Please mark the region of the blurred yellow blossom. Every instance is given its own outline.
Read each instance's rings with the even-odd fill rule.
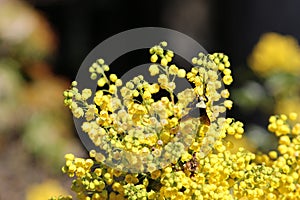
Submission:
[[[62,195],[66,195],[67,193],[61,186],[59,182],[54,180],[47,180],[41,183],[32,185],[28,187],[26,194],[26,200],[44,200],[49,198],[52,196],[56,196],[58,197]]]
[[[267,76],[277,72],[300,73],[300,48],[298,43],[296,39],[291,36],[282,35],[277,33],[266,33],[262,35],[259,41],[254,48],[252,53],[249,58],[249,64],[252,70],[261,76]]]
[[[294,97],[286,98],[282,98],[277,100],[275,106],[275,113],[289,113],[293,112],[300,116],[300,109],[299,105],[300,99],[300,95],[298,96],[295,95]]]

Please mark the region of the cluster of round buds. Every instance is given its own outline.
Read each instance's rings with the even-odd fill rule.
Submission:
[[[276,136],[280,136],[289,134],[298,135],[299,133],[299,124],[295,124],[292,128],[288,123],[288,120],[293,121],[295,121],[297,118],[297,113],[290,113],[289,116],[283,114],[278,116],[271,116],[269,120],[270,123],[268,127],[268,130],[276,134]]]
[[[69,106],[70,107],[73,101],[72,101],[74,97],[74,93],[75,95],[78,91],[76,87],[77,86],[77,82],[75,81],[74,80],[71,84],[71,89],[69,90],[65,90],[63,93],[64,98],[64,102],[65,106]]]
[[[300,123],[296,122],[297,118],[297,114],[295,113],[290,113],[288,116],[283,114],[281,115],[275,115],[270,117],[269,120],[270,123],[268,127],[269,131],[273,132],[279,139],[278,151],[281,155],[292,158],[293,157],[299,157],[300,155]],[[276,159],[278,155],[277,156],[277,152],[273,151],[270,155],[271,159]]]
[[[199,156],[197,153],[193,155],[188,152],[182,155],[181,160],[166,166],[161,170],[154,170],[150,173],[130,174],[110,168],[100,163],[101,159],[94,150],[91,153],[91,158],[86,159],[76,158],[71,154],[66,154],[66,164],[62,171],[72,176],[74,175],[77,177],[73,184],[72,189],[76,192],[79,199],[162,199],[166,198],[173,199],[225,199],[229,200],[240,199],[268,199],[272,200],[279,199],[296,199],[300,192],[299,182],[300,180],[300,170],[299,155],[300,138],[299,125],[296,121],[297,115],[293,113],[289,115],[278,115],[270,117],[270,124],[278,123],[278,120],[283,120],[283,123],[279,121],[279,125],[286,124],[292,131],[288,134],[282,129],[281,135],[279,130],[276,135],[279,135],[279,145],[277,151],[271,151],[267,154],[257,155],[248,151],[243,148],[239,148],[237,152],[233,153],[222,143],[217,143],[216,151],[212,151],[204,157]],[[232,120],[227,120],[224,127],[226,132],[230,132],[230,126],[237,132],[238,128],[243,126],[240,122]]]
[[[160,62],[161,66],[165,67],[167,66],[170,61],[171,63],[173,56],[174,58],[174,52],[170,50],[165,51],[164,48],[165,47],[167,46],[167,42],[164,41],[157,45],[151,48],[150,49],[149,51],[152,56],[151,55],[150,60],[152,63],[156,63],[160,58]]]
[[[226,55],[219,53],[210,54],[206,55],[203,53],[199,53],[198,57],[194,57],[192,60],[194,67],[186,74],[187,79],[195,85],[194,90],[196,94],[202,101],[206,102],[205,105],[200,103],[198,106],[206,109],[210,117],[211,121],[215,120],[219,117],[220,113],[224,113],[227,109],[231,109],[232,105],[232,101],[227,99],[230,95],[229,91],[223,87],[223,83],[229,86],[233,80],[231,75],[230,64]],[[222,97],[225,101],[220,105],[215,105],[215,102],[219,102]],[[219,73],[222,72],[222,74]]]
[[[170,64],[175,54],[170,50],[165,50],[167,42],[162,42],[150,49],[152,63],[149,68],[149,72],[152,77],[158,75],[157,83],[149,84],[141,74],[124,84],[115,74],[108,74],[110,69],[103,59],[98,59],[89,69],[92,79],[96,80],[100,88],[94,95],[94,101],[91,105],[87,100],[93,95],[90,89],[84,89],[80,93],[76,87],[77,83],[73,82],[70,90],[65,91],[65,103],[72,111],[73,115],[77,118],[85,116],[86,120],[82,125],[82,130],[87,133],[95,145],[106,151],[106,156],[102,155],[102,161],[116,160],[123,163],[123,161],[137,163],[141,160],[152,161],[153,158],[163,159],[172,162],[176,162],[187,147],[193,144],[191,155],[199,151],[204,155],[213,149],[213,143],[222,139],[224,134],[219,134],[222,124],[219,115],[232,107],[232,101],[226,99],[222,105],[214,105],[222,98],[227,99],[230,95],[227,89],[222,89],[222,82],[219,78],[219,71],[223,72],[223,77],[230,76],[228,57],[220,53],[209,55],[199,53],[198,58],[193,58],[192,63],[196,65],[186,74],[186,70],[178,68],[175,64]],[[175,78],[186,78],[196,86],[193,88],[189,88],[179,92],[176,99],[173,94],[176,86]],[[207,116],[189,119],[189,113],[192,109],[206,109]],[[162,90],[167,91],[169,95],[157,99],[153,97]],[[124,150],[129,153],[111,151],[112,146]],[[151,171],[155,170],[154,166],[141,167]],[[182,158],[186,163],[190,157],[185,155]],[[227,81],[223,79],[224,84],[231,84]],[[141,158],[137,155],[148,155]],[[172,150],[174,145],[178,151]],[[158,162],[156,167],[162,166]],[[194,106],[195,101],[200,101]],[[211,123],[211,129],[207,128]],[[129,156],[133,152],[135,156]]]
[[[91,167],[92,167],[94,163],[93,160],[89,159],[74,158],[76,157],[72,154],[65,154],[66,164],[62,169],[63,172],[68,172],[68,174],[71,178],[72,177],[76,174],[77,177],[81,177],[87,172],[85,171],[89,171]]]
[[[229,61],[227,56],[221,53],[206,55],[202,53],[192,60],[194,67],[187,73],[171,63],[175,53],[165,49],[167,42],[162,42],[150,49],[152,63],[149,67],[149,73],[153,76],[158,75],[157,83],[149,84],[141,74],[124,84],[115,74],[108,75],[109,68],[101,58],[90,67],[91,78],[96,80],[100,88],[94,96],[94,101],[91,105],[87,100],[93,95],[90,89],[84,89],[80,93],[76,87],[76,82],[72,82],[72,88],[64,92],[65,103],[72,111],[75,117],[85,116],[86,120],[82,125],[82,129],[103,152],[90,151],[90,158],[86,159],[78,158],[71,154],[66,155],[66,163],[62,171],[72,177],[76,177],[72,185],[72,190],[76,192],[79,199],[89,200],[98,199],[202,199],[285,199],[295,199],[300,193],[299,177],[300,131],[300,124],[296,122],[297,114],[271,116],[268,129],[279,137],[279,147],[268,154],[256,155],[242,148],[235,153],[229,151],[223,139],[229,134],[240,140],[244,132],[243,124],[231,118],[222,117],[219,115],[232,107],[232,101],[228,100],[230,94],[227,89],[222,88],[222,84],[229,85],[232,81]],[[176,87],[175,78],[186,78],[195,87],[178,92],[176,99],[173,93]],[[200,117],[190,117],[189,112],[193,111],[192,107],[206,110]],[[157,99],[153,96],[163,90],[167,91],[168,95]],[[125,173],[128,166],[137,168],[140,173]],[[107,165],[112,162],[118,163],[118,167],[114,168]],[[215,105],[222,98],[226,99],[221,105]]]
[[[109,82],[108,78],[106,77],[105,72],[109,71],[109,66],[105,64],[104,60],[100,58],[100,59],[97,60],[97,62],[93,63],[91,67],[90,66],[89,71],[91,74],[90,78],[93,80],[96,80],[98,76],[99,75],[100,75],[100,79],[99,78],[98,82],[103,82],[101,81],[103,80],[104,83]],[[101,78],[104,78],[102,79]]]
[[[140,184],[141,185],[128,184],[124,186],[125,192],[126,193],[124,193],[128,200],[145,200],[149,199],[146,197],[148,196],[147,193],[145,186]]]
[[[239,121],[236,121],[232,118],[227,118],[225,123],[224,125],[224,129],[226,129],[226,133],[229,135],[233,135],[236,139],[241,139],[244,132],[243,123]]]

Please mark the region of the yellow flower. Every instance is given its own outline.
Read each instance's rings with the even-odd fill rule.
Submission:
[[[99,152],[100,153],[96,153],[95,159],[97,160],[95,161],[101,162],[105,161],[105,156]]]
[[[168,56],[171,58],[174,57],[174,52],[170,50],[168,50],[166,54]]]
[[[170,133],[168,131],[164,131],[160,134],[160,138],[164,144],[167,144],[171,138]]]
[[[65,159],[68,160],[73,161],[75,157],[74,155],[69,153],[70,154],[66,154],[65,157]]]
[[[122,86],[122,80],[121,79],[117,79],[115,83],[116,86],[118,87]]]
[[[102,66],[104,71],[109,71],[109,69],[110,69],[108,65],[104,65]]]
[[[230,95],[229,91],[227,90],[229,89],[225,89],[221,91],[221,96],[224,98],[228,98]]]
[[[26,192],[26,200],[44,200],[49,198],[52,196],[59,196],[68,194],[66,192],[57,181],[51,180],[47,180],[39,184],[36,184],[29,186]]]
[[[270,150],[269,155],[271,159],[276,159],[277,157],[278,156],[276,151],[271,151]]]
[[[117,89],[116,85],[110,85],[109,88],[109,93],[114,94],[116,93]]]
[[[229,85],[233,82],[232,76],[230,75],[225,75],[223,78],[223,80],[224,84]]]
[[[149,90],[151,94],[153,94],[159,92],[159,85],[157,83],[153,83],[155,84],[150,85]]]
[[[297,120],[298,114],[294,112],[291,112],[289,115],[289,119],[293,121]]]
[[[172,75],[176,75],[177,74],[179,69],[178,68],[176,65],[172,64],[169,68],[169,73]]]
[[[159,74],[159,69],[157,65],[156,64],[152,64],[151,66],[150,64],[149,71],[151,76],[155,76],[155,75]]]
[[[184,78],[186,74],[186,71],[183,69],[179,69],[177,75],[179,78]]]
[[[233,104],[234,103],[230,100],[225,100],[224,102],[224,106],[229,109],[231,109]]]
[[[150,99],[151,97],[152,96],[150,91],[147,90],[143,93],[142,98],[145,99]]]
[[[97,82],[97,83],[99,87],[103,87],[106,83],[106,79],[102,77],[103,78],[100,78]]]
[[[117,79],[118,81],[117,75],[115,74],[110,74],[109,78],[112,82],[116,82]]]
[[[151,177],[152,179],[156,179],[160,177],[161,175],[161,171],[160,170],[156,170],[152,172],[151,173]]]
[[[151,57],[150,61],[153,63],[154,63],[158,60],[158,56],[155,54],[154,53]]]
[[[230,75],[231,74],[231,70],[229,69],[224,69],[223,71],[224,75]]]
[[[192,157],[192,155],[187,152],[185,152],[181,157],[181,161],[184,162],[185,162],[189,161]]]
[[[82,108],[79,107],[74,110],[72,110],[72,112],[74,116],[74,117],[79,118],[83,116],[84,114],[84,112]]]
[[[255,47],[249,59],[249,64],[251,68],[261,76],[266,76],[271,74],[275,72],[279,72],[300,73],[300,48],[296,39],[290,36],[281,35],[277,33],[266,33],[262,35],[258,43]]]
[[[128,183],[132,183],[135,184],[139,182],[138,178],[135,176],[131,174],[127,174],[125,177],[125,181]]]
[[[166,58],[162,58],[161,61],[161,65],[165,67],[168,65],[168,60]]]

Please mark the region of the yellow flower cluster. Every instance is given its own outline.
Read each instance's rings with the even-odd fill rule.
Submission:
[[[94,160],[94,164],[91,169],[92,162],[90,158],[85,160],[80,158],[76,158],[70,154],[66,154],[66,164],[62,170],[70,175],[76,174],[77,178],[73,183],[72,189],[77,193],[79,199],[127,199],[131,200],[140,199],[156,199],[160,200],[179,199],[226,199],[230,200],[239,199],[267,199],[271,200],[280,199],[297,199],[300,194],[300,165],[299,161],[300,151],[300,123],[296,123],[297,115],[293,112],[289,116],[283,115],[270,117],[269,130],[275,133],[279,138],[279,145],[277,151],[271,151],[267,154],[255,154],[248,151],[243,148],[239,148],[238,152],[232,154],[223,143],[217,145],[224,146],[220,150],[217,148],[205,157],[201,157],[199,153],[189,155],[187,151],[178,162],[168,165],[162,169],[144,173],[134,174],[130,174],[107,167],[98,162],[94,158],[97,153],[91,155]],[[236,130],[240,127],[239,122],[235,122]],[[84,172],[78,174],[78,169],[84,169]]]
[[[186,73],[185,69],[181,69],[171,62],[175,54],[170,50],[165,50],[167,42],[162,42],[150,49],[150,59],[152,63],[149,67],[149,75],[157,77],[157,83],[148,83],[141,74],[125,83],[114,74],[108,75],[109,67],[102,59],[98,59],[89,69],[91,79],[95,79],[100,89],[94,94],[93,103],[89,105],[88,101],[93,95],[89,88],[80,91],[76,88],[77,82],[72,82],[72,88],[64,92],[65,104],[69,107],[76,118],[85,117],[86,121],[82,125],[82,130],[89,135],[95,145],[106,151],[105,155],[100,153],[102,161],[113,163],[118,162],[118,168],[122,170],[129,170],[127,163],[131,163],[132,172],[143,171],[153,171],[161,168],[171,162],[175,163],[188,146],[192,145],[190,155],[197,151],[202,152],[203,156],[213,148],[213,144],[224,137],[225,131],[222,126],[225,122],[225,118],[219,115],[232,107],[232,101],[227,99],[230,95],[228,90],[223,88],[223,83],[227,85],[231,84],[232,80],[230,64],[226,55],[219,53],[208,55],[201,53],[196,57],[192,59],[193,66],[190,72]],[[195,86],[191,88],[187,88],[175,95],[176,79],[185,79]],[[202,113],[197,116],[191,117],[190,112],[198,109],[205,109],[206,122],[203,121]],[[161,94],[166,91],[168,95],[157,98],[157,94]],[[224,104],[215,104],[225,98]],[[208,123],[212,126],[207,127]]]
[[[230,118],[225,118],[221,114],[232,107],[232,101],[227,99],[230,95],[229,91],[222,87],[222,83],[229,85],[232,81],[231,72],[229,68],[230,64],[226,55],[219,53],[208,55],[201,53],[191,60],[194,66],[187,72],[171,63],[174,53],[170,50],[165,50],[167,42],[162,42],[150,49],[150,59],[152,63],[149,67],[149,74],[157,77],[157,83],[148,83],[141,74],[124,84],[115,74],[107,75],[109,68],[101,58],[90,69],[92,79],[98,78],[98,85],[101,89],[95,92],[93,105],[86,101],[93,96],[92,92],[88,88],[80,92],[76,87],[77,83],[73,81],[71,90],[64,91],[65,103],[72,110],[74,117],[85,117],[86,121],[82,125],[82,129],[102,151],[91,150],[89,159],[77,158],[71,154],[65,155],[66,163],[62,170],[70,176],[76,176],[71,189],[76,192],[78,199],[86,200],[117,199],[142,200],[150,199],[165,200],[180,199],[184,200],[223,199],[227,200],[244,199],[296,199],[300,194],[299,176],[300,172],[299,154],[300,148],[300,123],[296,123],[297,117],[296,113],[271,117],[268,129],[280,138],[278,149],[265,154],[255,154],[240,147],[236,153],[229,151],[226,135],[233,135],[237,140],[241,138],[244,132],[243,123]],[[185,78],[195,87],[186,89],[178,93],[175,99],[176,78]],[[194,116],[190,114],[196,109],[205,110],[200,116]],[[154,97],[161,91],[166,91],[168,95],[158,98]],[[225,99],[222,104],[217,105],[221,98]]]
[[[286,36],[275,33],[265,33],[261,38],[258,43],[254,48],[253,52],[249,58],[249,64],[251,68],[261,76],[267,76],[277,72],[300,73],[300,48],[296,39],[290,36]]]

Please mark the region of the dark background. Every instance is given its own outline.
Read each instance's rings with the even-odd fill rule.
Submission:
[[[71,76],[75,74],[82,61],[89,51],[102,41],[115,34],[129,29],[146,26],[157,26],[174,29],[192,37],[204,46],[209,52],[220,51],[224,52],[230,56],[232,63],[234,67],[244,64],[253,47],[258,40],[261,34],[265,32],[277,32],[292,35],[300,40],[300,2],[296,0],[283,1],[277,0],[254,1],[252,0],[238,1],[230,0],[225,1],[193,0],[180,1],[178,0],[168,0],[162,1],[154,0],[150,1],[98,0],[90,0],[86,1],[78,0],[28,0],[32,5],[43,13],[52,25],[59,37],[59,51],[54,61],[57,72]]]
[[[74,79],[78,69],[86,55],[97,45],[102,41],[109,37],[122,31],[134,28],[148,26],[155,26],[169,28],[179,31],[192,37],[210,52],[223,52],[229,55],[233,70],[234,80],[232,87],[238,88],[246,79],[251,78],[251,73],[246,64],[248,56],[261,35],[266,32],[276,32],[291,35],[300,40],[300,2],[296,0],[285,1],[275,0],[268,0],[262,1],[254,0],[237,1],[231,0],[225,1],[211,0],[188,0],[184,1],[177,0],[153,1],[95,0],[84,1],[76,0],[28,0],[36,9],[42,12],[49,21],[59,38],[59,48],[57,54],[51,61],[55,69],[56,73],[68,76],[69,78]],[[250,113],[242,113],[238,107],[234,107],[233,111],[228,114],[235,116],[238,112],[241,119],[260,124],[266,125],[268,116],[258,111]],[[239,73],[241,69],[244,73]],[[247,69],[249,72],[247,76]]]

